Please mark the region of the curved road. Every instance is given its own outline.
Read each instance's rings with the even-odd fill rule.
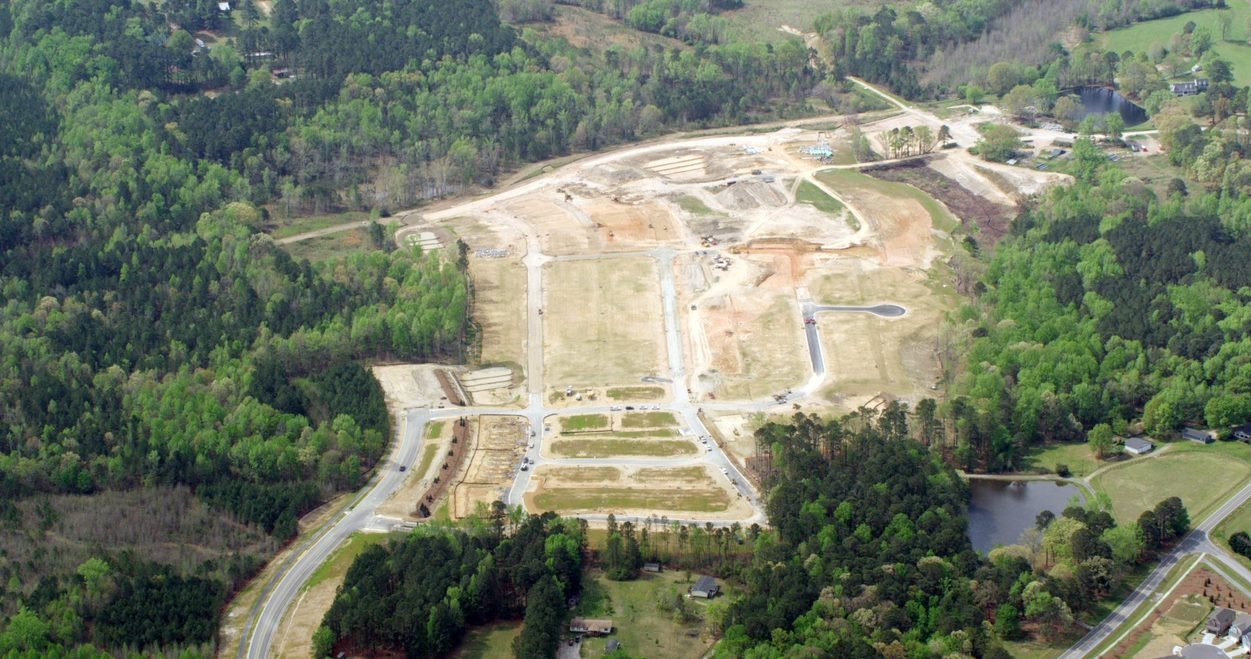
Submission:
[[[818,305],[809,300],[801,300],[801,308],[805,324],[804,329],[807,342],[809,355],[813,370],[813,377],[804,388],[805,393],[812,393],[824,378],[826,372],[818,325],[815,321],[816,314],[826,312],[851,313],[867,313],[885,318],[897,318],[906,314],[906,308],[895,304],[882,304],[867,306]]]
[[[1224,566],[1251,584],[1251,572],[1231,557],[1220,547],[1211,541],[1209,534],[1217,525],[1251,498],[1251,483],[1240,490],[1184,537],[1172,551],[1162,557],[1158,565],[1147,577],[1115,610],[1062,655],[1060,659],[1078,659],[1093,654],[1094,649],[1106,641],[1133,613],[1136,609],[1154,593],[1174,566],[1185,557],[1197,553],[1203,553],[1223,560]]]

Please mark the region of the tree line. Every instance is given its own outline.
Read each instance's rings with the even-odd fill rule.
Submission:
[[[445,656],[457,647],[468,626],[521,617],[524,627],[513,648],[517,657],[554,657],[563,632],[568,609],[567,599],[580,593],[586,537],[585,522],[560,519],[550,513],[516,519],[508,517],[501,503],[492,508],[489,526],[475,530],[423,526],[402,540],[369,547],[356,558],[314,638],[314,656],[330,656],[338,649],[358,651],[400,651],[412,657]]]

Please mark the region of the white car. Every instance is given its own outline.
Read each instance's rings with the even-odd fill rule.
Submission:
[[[721,470],[723,474],[727,476],[729,475],[729,470],[723,467],[722,466]]]

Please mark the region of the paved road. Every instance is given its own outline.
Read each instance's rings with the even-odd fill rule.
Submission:
[[[1089,655],[1126,621],[1135,610],[1154,593],[1171,569],[1185,557],[1197,553],[1205,553],[1211,556],[1224,558],[1225,566],[1251,582],[1251,573],[1210,540],[1209,533],[1223,520],[1251,498],[1251,483],[1230,497],[1226,502],[1183,538],[1173,550],[1162,557],[1158,565],[1148,576],[1109,616],[1061,655],[1061,659],[1078,659]]]
[[[818,324],[809,320],[815,320],[816,314],[826,312],[851,313],[867,313],[886,318],[900,317],[906,314],[906,308],[895,304],[882,304],[865,306],[818,305],[809,300],[800,301],[809,356],[813,371],[813,377],[803,389],[805,394],[810,394],[823,381],[826,371]]]
[[[353,532],[377,524],[373,513],[403,482],[406,474],[399,472],[395,465],[415,463],[426,423],[430,418],[455,415],[458,410],[413,410],[406,414],[403,431],[387,462],[380,466],[355,502],[344,511],[340,519],[323,527],[321,531],[305,541],[262,592],[250,616],[239,647],[238,656],[267,657],[283,616],[315,569]]]

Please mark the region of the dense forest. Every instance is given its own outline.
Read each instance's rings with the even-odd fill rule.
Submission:
[[[715,648],[718,656],[774,657],[809,648],[840,657],[973,655],[1008,657],[1000,642],[1022,638],[1025,627],[1047,640],[1072,631],[1074,619],[1117,590],[1130,571],[1189,530],[1189,516],[1178,499],[1165,500],[1134,523],[1115,524],[1105,497],[1065,509],[1060,517],[1045,512],[1019,544],[995,549],[987,561],[972,551],[966,533],[967,485],[941,457],[913,438],[925,435],[930,403],[919,405],[916,413],[894,402],[879,414],[864,411],[835,421],[797,414],[790,424],[769,423],[755,433],[759,453],[771,459],[771,474],[766,481],[771,529],[760,535],[739,575],[747,584],[747,594],[732,604],[724,621],[725,639]]]
[[[524,627],[513,648],[517,657],[554,657],[567,617],[567,600],[580,593],[586,538],[585,521],[558,519],[553,514],[522,516],[511,514],[498,502],[478,527],[460,531],[428,525],[386,546],[372,545],[354,560],[320,629],[315,633],[315,656],[331,656],[336,650],[369,651],[401,651],[409,657],[444,657],[456,648],[467,627],[499,620],[523,619]]]
[[[1251,371],[1246,356],[1251,350],[1246,329],[1251,308],[1251,271],[1244,256],[1251,247],[1251,203],[1244,180],[1248,173],[1239,156],[1228,158],[1206,186],[1189,190],[1182,179],[1174,179],[1165,198],[1109,162],[1087,137],[1078,140],[1070,168],[1079,177],[1074,185],[1055,189],[1014,221],[1012,237],[997,247],[983,280],[984,293],[966,310],[974,325],[965,376],[943,409],[957,462],[968,469],[1016,469],[1032,446],[1048,441],[1081,441],[1098,426],[1122,435],[1136,426],[1156,436],[1170,437],[1189,424],[1223,431],[1251,419]],[[1243,153],[1242,139],[1235,131],[1199,131],[1193,121],[1164,118],[1161,139],[1171,144],[1170,156],[1199,180],[1207,153]]]

